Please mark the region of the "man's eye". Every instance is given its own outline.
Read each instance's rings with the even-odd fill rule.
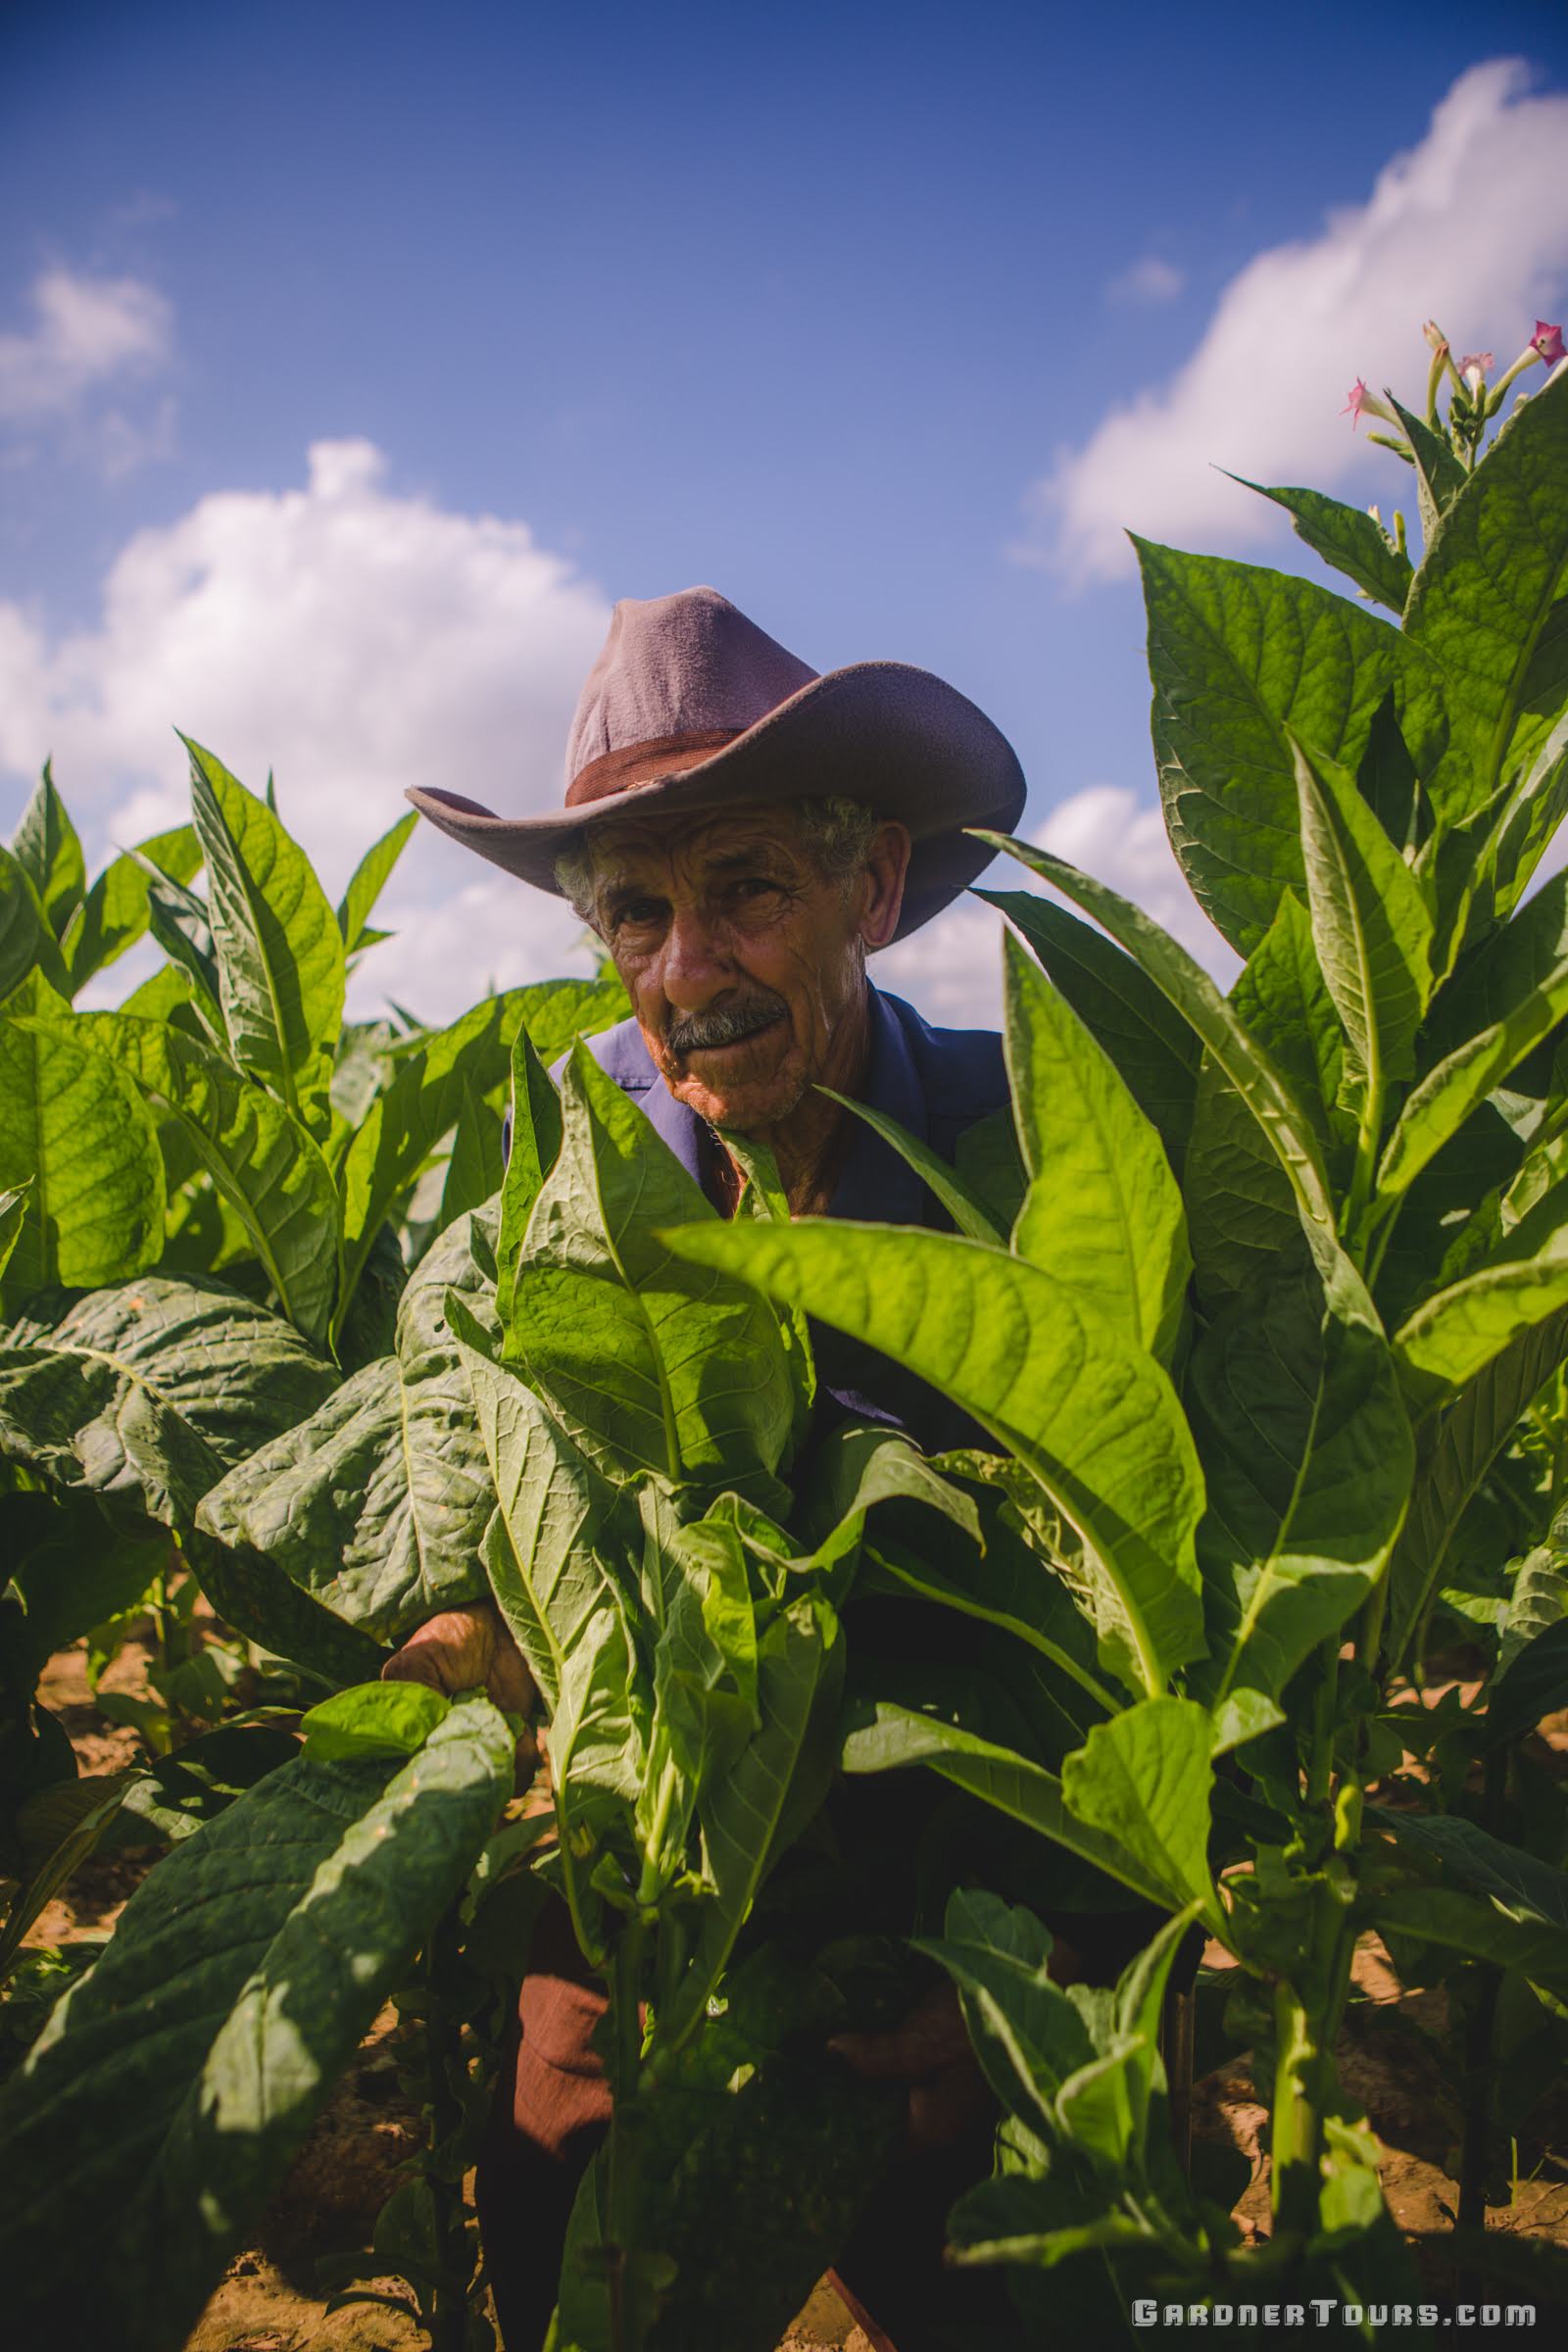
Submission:
[[[758,898],[776,894],[780,885],[765,877],[743,877],[732,885],[732,895],[741,900],[754,900]]]
[[[662,903],[646,899],[622,904],[615,912],[614,923],[616,928],[626,927],[641,928],[659,922],[662,912]]]

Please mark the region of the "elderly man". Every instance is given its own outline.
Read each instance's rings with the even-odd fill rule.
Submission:
[[[568,898],[606,945],[632,1003],[632,1017],[590,1043],[604,1069],[631,1095],[721,1212],[732,1212],[743,1183],[721,1130],[770,1147],[793,1212],[946,1226],[946,1215],[904,1160],[821,1088],[881,1108],[951,1160],[961,1133],[1008,1099],[1001,1041],[994,1033],[940,1031],[868,981],[865,957],[932,918],[988,860],[964,826],[1012,828],[1025,784],[1010,747],[975,706],[924,670],[865,662],[818,677],[709,587],[616,607],[607,646],[585,686],[568,745],[564,808],[509,820],[450,792],[410,793],[434,823],[513,873]],[[507,2352],[529,2352],[544,2336],[574,2182],[608,2117],[608,2092],[588,2040],[603,2005],[561,1914],[540,1925],[479,2177],[480,2215]],[[952,2339],[940,2314],[963,2289],[939,2270],[943,2216],[955,2193],[985,2170],[990,2125],[954,1998],[937,1994],[892,2034],[846,2037],[845,2056],[860,2069],[908,2082],[911,2159],[841,2259],[841,2274],[906,2352]],[[818,1430],[847,1414],[897,1422],[930,1447],[986,1441],[958,1411],[897,1365],[841,1334],[817,1328]],[[497,1612],[450,1611],[419,1630],[385,1670],[454,1690],[485,1682],[504,1704],[526,1709],[535,1694]]]

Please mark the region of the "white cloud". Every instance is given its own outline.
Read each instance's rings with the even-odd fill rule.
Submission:
[[[335,898],[364,848],[403,813],[405,785],[445,785],[516,814],[560,805],[563,746],[581,680],[598,652],[611,616],[606,599],[516,520],[461,514],[387,489],[381,452],[357,439],[314,445],[305,489],[213,493],[170,526],[142,531],[123,548],[106,577],[100,625],[53,643],[24,607],[0,601],[0,832],[10,829],[46,751],[94,859],[186,814],[185,763],[174,725],[208,746],[255,790],[275,770],[280,809]],[[561,902],[499,873],[424,827],[409,846],[377,914],[398,936],[366,958],[353,997],[362,1013],[394,997],[430,1019],[453,1016],[486,989],[588,967],[577,919]],[[1044,818],[1033,838],[1133,897],[1211,963],[1227,955],[1180,882],[1158,809],[1126,787],[1099,783],[1073,796]],[[944,1025],[1000,1022],[1000,920],[967,899],[875,962],[875,977]],[[1030,888],[1025,871],[1000,860],[985,877],[989,887]],[[134,966],[110,972],[93,1001],[117,1001]]]
[[[1028,838],[1132,900],[1175,937],[1225,986],[1239,968],[1239,960],[1201,911],[1182,876],[1169,843],[1160,808],[1126,786],[1103,783],[1083,788],[1051,810]],[[871,972],[878,985],[913,1002],[926,1017],[942,1025],[999,1027],[1002,1019],[1001,917],[991,908],[965,897],[913,936],[876,956]],[[1043,887],[1027,869],[1004,857],[980,877],[983,888],[1009,891]]]
[[[56,268],[39,275],[30,291],[35,322],[28,332],[0,333],[0,418],[15,424],[43,420],[74,409],[85,393],[113,378],[150,373],[168,363],[172,348],[172,316],[168,302],[156,289],[133,277],[90,278]]]
[[[175,522],[132,537],[107,573],[100,626],[54,643],[21,605],[0,602],[0,777],[14,815],[48,751],[59,785],[96,854],[179,819],[186,812],[185,762],[173,726],[205,744],[255,790],[275,770],[281,811],[335,895],[368,843],[403,813],[405,785],[442,785],[514,813],[560,804],[564,740],[579,687],[610,623],[607,601],[518,521],[445,512],[427,499],[388,491],[381,453],[364,440],[316,444],[306,489],[211,494]],[[504,984],[559,969],[579,929],[569,911],[421,827],[383,901],[383,919],[401,933],[364,966],[361,1000],[398,995],[433,1016],[463,1009],[492,977]]]
[[[1117,576],[1131,564],[1123,529],[1187,545],[1196,539],[1240,548],[1271,537],[1285,527],[1275,511],[1212,470],[1217,465],[1256,480],[1340,488],[1354,480],[1393,502],[1405,490],[1398,462],[1356,439],[1341,411],[1355,376],[1420,398],[1429,356],[1419,333],[1423,318],[1435,316],[1460,351],[1493,348],[1501,367],[1523,349],[1539,311],[1551,317],[1568,281],[1568,210],[1561,202],[1562,158],[1568,143],[1568,94],[1530,94],[1528,70],[1517,60],[1494,60],[1464,73],[1439,106],[1420,144],[1387,164],[1366,202],[1330,215],[1320,235],[1260,253],[1226,286],[1198,351],[1162,384],[1108,414],[1082,448],[1061,453],[1051,475],[1028,494],[1036,534],[1018,553],[1082,580]]]
[[[1163,304],[1175,300],[1185,288],[1187,279],[1185,271],[1158,256],[1148,255],[1136,261],[1111,280],[1106,290],[1110,299],[1119,303],[1136,304]]]

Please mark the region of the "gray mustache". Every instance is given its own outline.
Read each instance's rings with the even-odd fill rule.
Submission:
[[[672,1052],[680,1055],[692,1051],[736,1044],[765,1028],[788,1010],[783,999],[770,991],[766,996],[749,998],[739,1004],[713,1006],[672,1022],[666,1032],[666,1043]]]

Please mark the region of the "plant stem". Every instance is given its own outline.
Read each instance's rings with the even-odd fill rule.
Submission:
[[[1193,1991],[1168,1991],[1162,2021],[1163,2061],[1165,2066],[1173,2145],[1184,2178],[1190,2178],[1192,2146],[1192,2090],[1195,2049],[1196,1997]]]
[[[1330,1636],[1321,1644],[1319,1678],[1313,1697],[1312,1747],[1307,1776],[1306,1800],[1310,1808],[1326,1807],[1331,1793],[1338,1689],[1338,1636]]]
[[[1502,1971],[1485,1963],[1469,1972],[1475,1994],[1465,2023],[1463,2070],[1463,2121],[1459,2162],[1457,2227],[1479,2230],[1485,2228],[1487,2164],[1492,2082],[1492,2055]],[[1483,1825],[1493,1835],[1498,1834],[1506,1786],[1507,1750],[1501,1744],[1488,1752],[1483,1790]]]
[[[1463,2072],[1463,2125],[1459,2158],[1457,2226],[1461,2230],[1483,2230],[1486,2222],[1486,2189],[1492,2050],[1502,1972],[1485,1963],[1470,1973],[1475,1981],[1474,1999],[1465,2025]]]
[[[612,2064],[612,2110],[608,2147],[607,2210],[612,2352],[635,2352],[627,2274],[639,2232],[641,2190],[641,2120],[636,2097],[643,2037],[640,1995],[647,1928],[643,1917],[633,1912],[626,1920],[615,1947],[611,1990],[614,2037]]]
[[[425,2032],[429,2107],[429,2143],[432,2152],[451,2140],[461,2127],[463,2109],[456,2083],[464,2069],[461,2027],[453,2021],[447,1996],[461,1932],[459,1906],[455,1902],[436,1925],[427,1950],[425,1970],[429,1995]],[[462,2352],[466,2340],[471,2261],[465,2227],[461,2186],[432,2165],[427,2174],[433,2211],[438,2269],[430,2315],[432,2352]]]
[[[1276,2059],[1271,2125],[1271,2203],[1276,2233],[1289,2232],[1304,2241],[1316,2231],[1320,2193],[1320,2149],[1321,2118],[1316,2098],[1319,2052],[1304,2004],[1283,1981],[1276,1986],[1274,2009]]]
[[[1320,2228],[1324,2114],[1334,2080],[1334,2050],[1348,1994],[1353,1944],[1349,1914],[1328,1887],[1319,1887],[1310,1934],[1315,1952],[1309,1953],[1303,1981],[1322,1989],[1322,2006],[1317,2016],[1295,1987],[1281,1981],[1275,1988],[1276,2060],[1272,2121],[1271,2200],[1275,2231],[1307,2241]]]

